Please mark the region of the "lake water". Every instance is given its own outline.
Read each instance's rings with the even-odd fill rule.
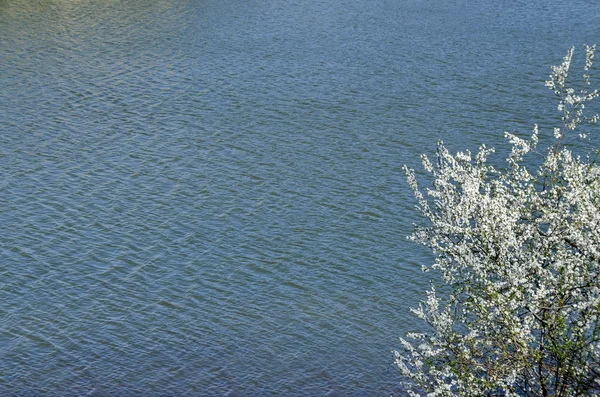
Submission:
[[[588,1],[298,0],[0,0],[0,395],[5,396],[402,396],[391,350],[399,348],[398,337],[421,326],[408,314],[430,282],[419,267],[432,259],[428,251],[405,240],[418,216],[401,165],[417,166],[419,153],[432,153],[439,138],[454,150],[477,147],[481,142],[502,146],[504,130],[528,133],[534,122],[550,127],[556,119],[552,97],[542,83],[570,46],[600,41],[600,8]]]

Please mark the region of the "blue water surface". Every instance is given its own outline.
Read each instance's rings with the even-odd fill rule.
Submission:
[[[431,254],[405,239],[419,218],[401,166],[417,167],[420,153],[433,153],[440,138],[453,150],[477,148],[481,143],[502,147],[504,130],[527,134],[536,122],[549,137],[558,115],[543,81],[571,46],[600,41],[600,9],[587,1],[299,0],[0,0],[0,396],[403,396],[391,351],[399,346],[398,337],[421,326],[407,311],[423,297],[430,280],[419,268],[431,262]]]

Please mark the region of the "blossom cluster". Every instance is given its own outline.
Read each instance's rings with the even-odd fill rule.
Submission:
[[[564,138],[584,122],[597,122],[598,116],[584,117],[585,106],[600,94],[598,90],[589,91],[595,46],[585,46],[584,86],[579,92],[568,86],[568,76],[574,49],[570,50],[560,66],[554,66],[546,84],[558,98],[562,121],[560,128],[555,129],[555,144],[542,152],[541,161],[536,166],[530,157],[538,152],[538,126],[534,127],[531,137],[524,139],[505,133],[511,148],[504,170],[494,167],[486,161],[495,150],[482,146],[475,155],[468,151],[452,154],[443,143],[439,144],[435,163],[423,155],[423,166],[433,177],[432,187],[420,190],[413,170],[406,168],[409,183],[417,197],[419,211],[428,219],[428,225],[415,228],[411,239],[430,248],[436,256],[435,263],[425,269],[437,271],[451,292],[440,297],[433,286],[427,293],[427,299],[411,312],[427,324],[429,332],[411,333],[401,340],[403,350],[395,353],[395,360],[411,396],[584,396],[600,394],[600,168],[596,162],[599,152],[589,151],[585,157],[577,156],[564,145]]]

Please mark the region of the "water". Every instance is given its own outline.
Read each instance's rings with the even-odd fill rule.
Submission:
[[[419,326],[406,311],[420,299],[429,281],[418,270],[431,259],[427,251],[404,240],[418,218],[400,167],[417,164],[420,152],[432,153],[439,138],[453,149],[474,148],[483,142],[501,146],[503,130],[528,132],[534,122],[552,126],[553,102],[543,86],[551,64],[557,64],[570,46],[599,41],[598,10],[584,1],[473,2],[356,0],[328,1],[56,0],[52,1],[0,0],[0,340],[0,394],[4,396],[133,396],[402,395],[390,351],[398,347],[397,337]]]

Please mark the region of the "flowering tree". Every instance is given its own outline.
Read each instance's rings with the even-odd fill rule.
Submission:
[[[512,147],[505,170],[498,170],[485,160],[494,150],[482,146],[476,156],[467,151],[453,155],[440,142],[435,165],[423,155],[424,168],[433,176],[433,186],[422,193],[417,184],[414,172],[406,167],[408,179],[418,201],[418,209],[429,221],[427,227],[417,227],[411,238],[431,248],[436,256],[435,264],[423,270],[438,270],[449,291],[442,300],[433,286],[427,293],[427,298],[412,312],[428,324],[429,333],[409,333],[402,341],[403,352],[395,352],[396,361],[411,396],[583,396],[600,395],[600,167],[596,162],[599,152],[589,151],[583,159],[564,146],[564,138],[587,121],[597,122],[599,115],[587,119],[584,115],[584,106],[600,94],[598,90],[590,91],[590,76],[595,46],[585,48],[584,88],[578,91],[568,87],[567,78],[573,52],[572,48],[560,66],[554,66],[547,85],[559,99],[558,109],[562,114],[562,127],[554,129],[555,143],[539,157],[541,161],[534,167],[538,133],[537,125],[527,140],[505,133]],[[590,140],[585,134],[577,134],[582,139]]]

